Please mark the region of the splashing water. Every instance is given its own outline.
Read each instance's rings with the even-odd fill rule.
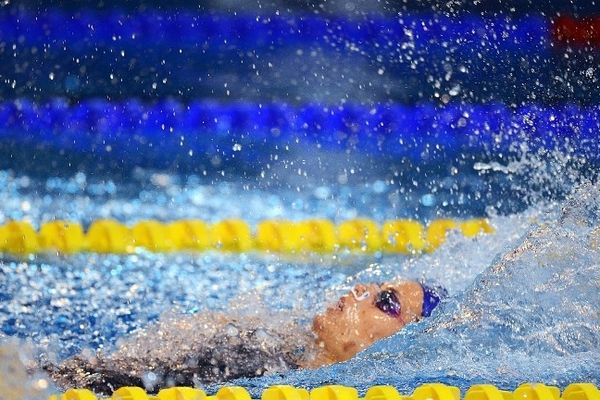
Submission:
[[[30,373],[35,364],[30,352],[31,348],[23,343],[11,338],[7,338],[0,333],[0,399],[44,400],[47,399],[49,394],[47,390],[50,384],[47,378],[41,374],[37,373]]]
[[[284,376],[237,382],[256,389],[280,382],[311,387],[335,382],[364,389],[374,384],[391,384],[407,392],[423,381],[440,381],[465,387],[480,382],[490,382],[509,389],[524,381],[540,381],[563,386],[572,381],[600,382],[598,354],[600,350],[600,252],[596,245],[600,215],[600,187],[585,185],[575,192],[566,204],[557,220],[547,222],[532,230],[514,250],[508,252],[483,271],[465,291],[445,304],[433,318],[412,326],[392,337],[377,343],[350,361],[315,371],[297,371]]]
[[[490,217],[497,234],[469,239],[453,234],[437,253],[409,258],[382,256],[365,268],[365,259],[336,259],[302,263],[243,255],[204,254],[191,260],[189,256],[139,253],[128,256],[83,254],[70,257],[42,256],[27,260],[4,260],[0,265],[4,289],[0,317],[4,332],[37,342],[35,351],[57,362],[82,351],[84,355],[102,349],[108,354],[126,337],[159,318],[163,322],[207,309],[226,310],[232,303],[257,305],[255,317],[268,319],[273,310],[296,310],[292,319],[306,324],[313,314],[358,282],[378,281],[400,277],[430,280],[444,284],[452,296],[432,318],[409,327],[392,338],[377,343],[348,362],[313,371],[304,370],[234,382],[249,387],[255,397],[267,384],[282,383],[311,387],[334,382],[361,388],[387,382],[406,392],[422,381],[443,381],[463,387],[486,380],[508,388],[524,380],[541,381],[563,385],[573,380],[598,382],[599,319],[598,308],[600,277],[599,255],[600,187],[587,185],[574,192],[561,211],[556,204],[534,206],[520,214]],[[17,371],[14,388],[2,387],[2,395],[20,387],[33,389],[32,399],[46,380],[32,380],[24,371],[32,366],[23,363],[19,345],[0,337],[3,364]],[[57,204],[46,197],[29,197],[44,210]],[[350,197],[338,200],[342,214],[355,207]],[[233,195],[231,187],[224,186],[212,203]],[[313,211],[312,206],[295,210],[299,218]],[[110,207],[128,207],[126,200],[118,199]],[[273,195],[274,203],[294,209],[294,203],[286,204]],[[201,193],[203,189],[187,188],[182,194]],[[27,198],[15,190],[14,201]],[[298,196],[294,201],[311,202]],[[156,348],[157,343],[148,343],[149,348]],[[129,214],[133,221],[135,206]]]

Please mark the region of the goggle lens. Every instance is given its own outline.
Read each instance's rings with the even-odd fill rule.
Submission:
[[[387,289],[382,291],[378,293],[375,303],[376,307],[385,313],[393,317],[397,317],[400,316],[401,310],[401,305],[397,295],[395,291],[391,289]]]

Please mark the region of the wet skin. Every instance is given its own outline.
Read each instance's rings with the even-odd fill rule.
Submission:
[[[379,339],[390,336],[402,329],[406,324],[417,321],[421,317],[424,293],[421,286],[418,282],[406,281],[404,282],[378,284],[356,285],[350,293],[341,297],[337,303],[331,306],[322,314],[316,316],[313,321],[313,331],[317,337],[317,344],[323,350],[323,354],[318,363],[337,362],[347,360]],[[400,312],[396,314],[382,311],[376,304],[383,291],[391,291],[400,302]]]

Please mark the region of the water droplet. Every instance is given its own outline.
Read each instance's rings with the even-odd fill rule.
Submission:
[[[422,196],[420,200],[421,204],[427,207],[430,207],[434,205],[436,201],[435,196],[432,194],[426,194]]]

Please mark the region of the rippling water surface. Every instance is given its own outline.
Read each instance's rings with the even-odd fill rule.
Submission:
[[[260,304],[257,313],[265,313],[264,309],[291,310],[309,321],[315,309],[321,309],[356,282],[379,281],[399,276],[441,282],[452,295],[434,317],[412,326],[393,337],[378,343],[348,362],[314,371],[295,371],[282,376],[241,381],[257,393],[263,386],[279,382],[310,386],[336,382],[361,388],[380,383],[393,384],[406,391],[423,381],[442,381],[465,386],[486,380],[509,388],[527,380],[560,384],[584,380],[600,383],[600,320],[600,251],[599,247],[600,187],[581,186],[565,204],[539,202],[508,216],[486,207],[497,234],[469,239],[453,234],[438,252],[418,257],[337,255],[303,259],[247,254],[224,254],[213,252],[190,254],[154,254],[142,251],[127,256],[87,254],[70,256],[44,255],[22,259],[4,255],[0,263],[0,341],[4,343],[0,358],[30,362],[22,353],[8,350],[29,348],[28,355],[44,354],[57,361],[82,351],[114,348],[119,339],[168,313],[196,313],[205,310],[228,310],[244,304]],[[28,219],[35,225],[55,217],[88,223],[97,218],[114,217],[128,223],[141,219],[202,218],[211,221],[240,216],[253,224],[264,218],[292,218],[325,217],[338,221],[363,215],[380,221],[400,216],[424,219],[455,214],[450,204],[460,198],[460,191],[401,193],[396,185],[376,180],[354,185],[322,185],[248,190],[242,182],[208,184],[199,178],[182,178],[161,174],[147,174],[136,183],[118,183],[108,180],[93,180],[82,173],[70,178],[39,179],[2,172],[2,219]]]
[[[524,237],[514,241],[500,235],[511,250],[501,251],[487,267],[477,270],[468,266],[473,247],[456,242],[428,259],[438,264],[434,268],[447,268],[450,276],[459,271],[471,271],[461,278],[466,285],[456,285],[452,298],[432,318],[411,326],[394,336],[381,341],[349,361],[316,371],[298,371],[282,378],[247,381],[242,383],[256,388],[282,381],[301,386],[314,386],[334,382],[364,388],[376,384],[392,384],[408,393],[419,382],[440,381],[458,385],[464,389],[474,383],[489,382],[511,389],[523,381],[539,381],[563,386],[574,381],[600,382],[598,354],[600,350],[600,247],[598,243],[600,216],[600,187],[585,186],[579,189],[564,205],[558,216],[550,216],[545,222],[532,224]],[[378,276],[379,269],[360,274],[361,279]],[[512,224],[530,216],[522,215],[507,223]],[[461,253],[460,261],[448,255],[455,252]],[[477,263],[488,264],[484,257],[477,257]],[[489,248],[490,253],[497,252],[497,248]],[[389,266],[383,265],[380,269],[389,270]]]

